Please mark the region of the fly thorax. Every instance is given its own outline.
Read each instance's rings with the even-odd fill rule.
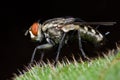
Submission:
[[[45,30],[47,31],[44,31],[45,38],[49,38],[56,44],[58,44],[62,36],[63,31],[60,31],[62,30],[55,28],[57,27],[49,27],[49,28]]]

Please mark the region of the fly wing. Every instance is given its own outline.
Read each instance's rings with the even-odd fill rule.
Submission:
[[[60,30],[63,26],[64,28],[64,25],[69,24],[75,22],[76,19],[71,17],[68,18],[62,17],[58,18],[56,18],[50,19],[46,21],[42,24],[42,27],[43,25],[42,30],[45,31],[50,28],[56,28]]]
[[[108,26],[112,26],[116,24],[116,22],[76,22],[73,24],[85,25],[99,25]]]
[[[43,25],[48,24],[62,24],[60,25],[64,24],[68,24],[76,21],[76,18],[71,17],[63,18],[65,17],[61,17],[59,18],[55,18],[47,20],[43,23]]]

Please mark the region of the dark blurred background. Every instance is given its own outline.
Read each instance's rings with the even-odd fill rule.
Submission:
[[[56,17],[62,17],[67,16],[78,17],[86,21],[116,21],[119,23],[114,26],[110,27],[103,27],[99,29],[104,32],[110,31],[111,33],[109,37],[110,43],[120,42],[120,35],[119,37],[120,32],[119,21],[120,21],[119,2],[114,0],[78,0],[80,1],[74,0],[68,0],[64,1],[60,0],[45,0],[43,1],[28,1],[30,2],[17,1],[13,3],[11,1],[0,3],[4,5],[0,7],[0,50],[1,48],[0,57],[0,80],[4,80],[8,79],[8,80],[12,77],[13,77],[12,73],[18,73],[18,70],[21,70],[25,67],[23,66],[27,66],[30,60],[33,50],[37,44],[38,43],[34,43],[30,40],[29,36],[24,36],[25,31],[28,29],[33,22],[39,19],[40,19],[42,23],[44,20]],[[110,45],[111,46],[114,44]]]

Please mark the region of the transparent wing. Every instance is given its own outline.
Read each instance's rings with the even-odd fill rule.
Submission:
[[[74,22],[75,22],[76,18],[70,17],[64,18],[66,17],[61,17],[59,18],[55,18],[47,20],[43,23],[43,25],[48,24],[68,24]]]
[[[85,25],[99,25],[110,26],[114,25],[118,22],[76,22],[73,24]]]

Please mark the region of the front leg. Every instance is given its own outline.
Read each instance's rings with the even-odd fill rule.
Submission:
[[[55,61],[55,66],[57,64],[59,57],[60,52],[64,41],[65,37],[67,33],[64,33],[61,40],[60,41],[58,48],[57,55]]]
[[[33,54],[32,55],[31,62],[32,64],[35,56],[36,51],[39,49],[41,50],[48,49],[53,47],[53,45],[49,43],[41,45],[40,45],[35,48]],[[44,55],[43,51],[42,51],[41,56],[41,61]]]

